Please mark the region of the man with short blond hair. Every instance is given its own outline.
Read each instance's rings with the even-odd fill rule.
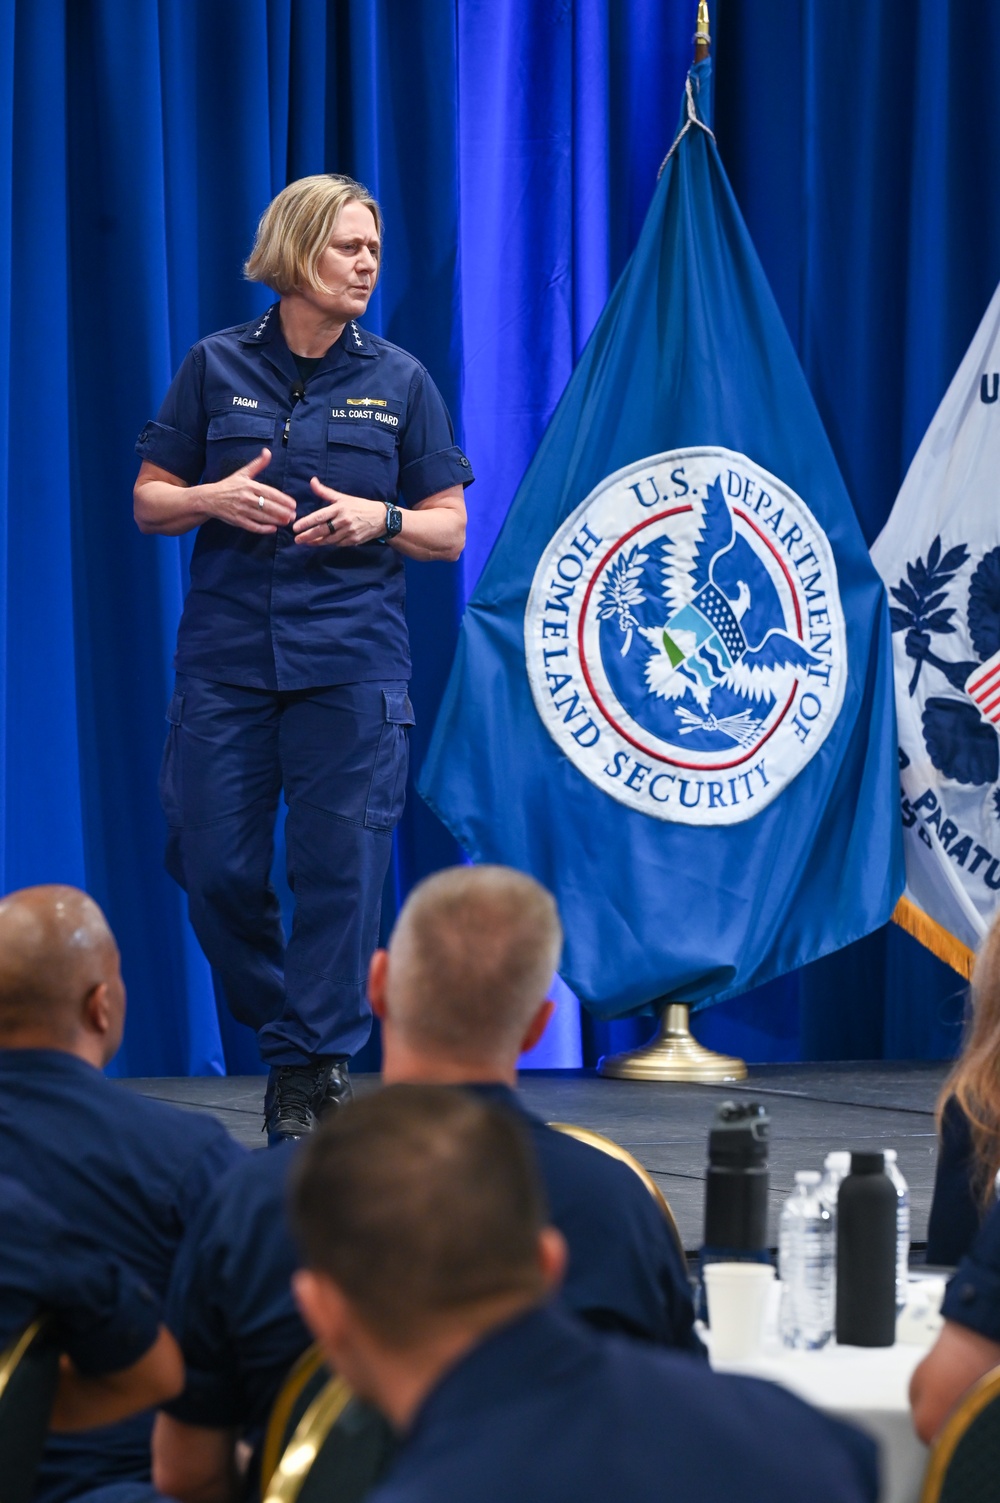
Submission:
[[[537,881],[518,871],[501,866],[453,867],[431,876],[415,887],[404,905],[390,938],[392,1030],[428,1055],[471,1062],[501,1062],[506,1075],[510,1059],[516,1060],[524,1037],[543,1008],[546,1022],[553,1008],[545,1000],[559,961],[563,936],[555,900]],[[385,961],[376,965],[377,983],[384,996]]]
[[[694,1311],[683,1257],[662,1213],[636,1175],[620,1162],[551,1128],[525,1108],[516,1092],[518,1059],[541,1039],[555,1005],[546,998],[560,957],[562,933],[554,898],[531,876],[499,865],[457,866],[430,876],[413,889],[397,920],[388,947],[372,956],[368,991],[374,1012],[382,1021],[383,1081],[462,1085],[516,1114],[528,1131],[540,1165],[553,1219],[566,1238],[570,1258],[562,1290],[563,1302],[594,1325],[704,1355],[694,1328]]]

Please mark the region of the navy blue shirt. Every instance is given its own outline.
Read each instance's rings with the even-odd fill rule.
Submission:
[[[296,1149],[290,1146],[251,1155],[218,1184],[190,1228],[175,1265],[166,1307],[166,1320],[184,1352],[187,1374],[185,1393],[165,1407],[179,1421],[218,1428],[241,1427],[253,1433],[263,1427],[286,1372],[312,1340],[296,1312],[289,1281],[299,1261],[286,1216],[287,1179]],[[475,1085],[472,1091],[516,1110],[528,1126],[539,1161],[553,1221],[568,1241],[569,1265],[562,1295],[565,1304],[594,1324],[705,1355],[694,1329],[694,1312],[684,1264],[663,1215],[636,1176],[622,1164],[551,1129],[523,1109],[516,1094],[503,1085]]]
[[[995,1342],[1000,1343],[1000,1205],[995,1205],[987,1215],[969,1253],[960,1262],[954,1276],[948,1284],[941,1311],[945,1318],[964,1326]]]
[[[297,1145],[291,1143],[253,1154],[224,1177],[189,1230],[175,1264],[166,1306],[166,1321],[182,1349],[187,1370],[184,1393],[164,1407],[181,1422],[218,1428],[239,1427],[252,1432],[262,1430],[278,1391],[293,1362],[312,1342],[292,1299],[289,1281],[299,1262],[287,1223],[285,1207],[288,1175]]]
[[[0,1172],[22,1182],[66,1221],[119,1258],[161,1301],[165,1296],[173,1260],[182,1237],[218,1176],[244,1153],[214,1118],[152,1101],[106,1079],[101,1072],[68,1053],[52,1050],[0,1050]],[[151,1417],[146,1414],[102,1430],[49,1438],[37,1486],[39,1503],[58,1503],[106,1483],[149,1480]]]
[[[328,504],[310,491],[311,476],[347,494],[410,506],[473,477],[468,460],[456,446],[449,414],[430,376],[414,357],[351,322],[303,384],[283,335],[276,303],[259,320],[211,335],[190,349],[155,420],[146,424],[135,448],[141,457],[190,484],[219,481],[270,448],[273,459],[260,480],[294,497],[300,517]],[[365,681],[408,679],[410,672],[402,556],[378,542],[343,548],[296,545],[290,525],[271,535],[257,535],[212,518],[199,527],[190,569],[190,585],[179,630],[175,667],[182,673],[250,688],[285,691]]]
[[[717,1374],[678,1355],[591,1332],[551,1308],[535,1311],[491,1335],[453,1368],[426,1399],[383,1482],[369,1494],[370,1503],[547,1503],[559,1498],[578,1503],[735,1503],[829,1503],[874,1503],[877,1493],[876,1447],[868,1437],[819,1413],[785,1390],[757,1379]]]
[[[56,1341],[82,1373],[97,1375],[120,1370],[136,1362],[157,1340],[160,1305],[149,1286],[87,1236],[70,1225],[16,1180],[4,1174],[0,1180],[0,1347],[6,1346],[39,1315],[52,1316]]]
[[[969,1122],[957,1100],[949,1096],[943,1112],[932,1202],[928,1225],[926,1259],[929,1264],[954,1266],[968,1253],[978,1233],[982,1217],[981,1208],[973,1191],[972,1181],[975,1159]]]
[[[684,1260],[660,1208],[634,1172],[610,1156],[553,1129],[525,1109],[516,1093],[503,1085],[479,1084],[469,1087],[475,1094],[516,1111],[529,1130],[546,1190],[552,1222],[565,1236],[570,1257],[562,1292],[564,1303],[595,1325],[704,1355],[704,1348],[694,1329],[694,1308]]]

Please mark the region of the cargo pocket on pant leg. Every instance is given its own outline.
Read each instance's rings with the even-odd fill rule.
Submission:
[[[394,828],[400,817],[404,806],[408,763],[408,728],[415,723],[410,699],[405,690],[383,690],[383,718],[369,789],[365,815],[366,828],[386,830]]]
[[[160,801],[169,826],[179,826],[181,822],[180,751],[178,744],[185,697],[183,691],[174,691],[167,710],[168,733],[161,762],[158,784]]]

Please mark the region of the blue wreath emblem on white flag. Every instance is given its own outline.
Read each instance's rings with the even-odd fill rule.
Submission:
[[[924,699],[921,717],[923,736],[929,760],[940,773],[960,784],[978,786],[994,784],[1000,775],[1000,740],[995,724],[1000,717],[1000,698],[991,692],[992,680],[988,678],[979,697],[975,693],[981,669],[1000,652],[1000,546],[985,552],[963,586],[954,582],[971,558],[968,544],[960,543],[943,552],[940,534],[934,538],[926,554],[907,563],[904,576],[889,591],[894,603],[890,612],[893,633],[904,633],[904,650],[913,667],[906,690],[911,698],[921,689],[924,670],[955,691],[955,695],[943,693],[944,685]],[[964,625],[976,658],[945,658],[946,642]],[[993,791],[993,807],[1000,819],[1000,791]]]

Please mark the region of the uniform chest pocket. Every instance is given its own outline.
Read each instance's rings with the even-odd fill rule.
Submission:
[[[265,444],[273,449],[275,444],[276,413],[272,410],[242,411],[233,409],[210,417],[206,437],[206,479],[210,481],[225,477],[254,459]]]
[[[331,420],[328,424],[327,466],[326,483],[340,491],[372,499],[394,500],[398,486],[398,466],[396,436],[392,430],[378,424],[370,418]]]

